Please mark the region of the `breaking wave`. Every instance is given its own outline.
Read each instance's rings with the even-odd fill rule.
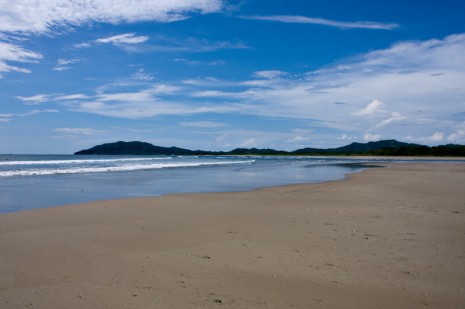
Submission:
[[[127,162],[136,161],[151,161],[153,158],[147,159],[128,159],[106,160],[62,160],[65,162],[57,161],[30,161],[35,163],[26,164],[27,161],[16,161],[18,162],[23,162],[16,165],[65,164],[77,164],[77,165],[94,163],[106,163],[125,162],[125,164],[102,166],[80,166],[66,167],[60,166],[52,168],[40,168],[34,167],[23,169],[17,169],[4,171],[0,171],[0,177],[19,176],[31,176],[46,175],[69,174],[98,173],[131,171],[160,169],[171,168],[182,168],[208,166],[219,166],[241,164],[250,164],[256,161],[254,160],[220,161],[186,162],[181,162],[139,163],[135,164]],[[79,161],[77,162],[69,162],[71,161]]]

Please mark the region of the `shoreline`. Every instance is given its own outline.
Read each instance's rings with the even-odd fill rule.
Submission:
[[[139,308],[216,308],[220,306],[235,308],[329,308],[358,307],[362,308],[425,307],[444,308],[459,307],[465,303],[465,278],[462,273],[465,260],[465,191],[465,165],[454,163],[410,163],[382,163],[389,168],[367,169],[359,173],[348,174],[344,180],[312,184],[289,185],[238,192],[182,194],[102,201],[0,214],[0,304],[5,308],[15,308],[27,306],[81,308],[85,307],[112,308],[116,307]]]
[[[170,194],[228,192],[238,192],[255,190],[260,188],[275,187],[291,184],[309,184],[343,179],[349,174],[360,171],[360,169],[376,167],[380,165],[398,162],[435,163],[465,163],[465,158],[439,158],[421,159],[416,158],[352,157],[321,157],[310,160],[319,163],[295,168],[290,164],[276,164],[277,168],[265,169],[254,168],[253,164],[237,171],[231,170],[231,174],[217,169],[201,170],[202,177],[195,176],[195,172],[181,169],[167,169],[121,172],[93,173],[83,174],[77,173],[49,175],[6,177],[0,177],[1,186],[0,191],[0,214],[11,213],[33,209],[39,209],[91,202],[125,198],[148,197],[157,197]],[[304,172],[308,166],[315,170],[309,172]],[[258,163],[258,167],[268,160],[263,160]]]
[[[371,169],[379,169],[388,168],[388,165],[393,163],[391,162],[361,162],[363,163],[354,162],[352,163],[340,163],[328,164],[329,166],[334,165],[343,165],[354,166],[354,171],[349,172],[344,174],[341,179],[324,180],[315,182],[310,182],[294,183],[278,185],[274,185],[244,189],[224,191],[187,192],[176,193],[150,194],[132,197],[121,197],[100,199],[82,202],[70,203],[58,205],[42,207],[23,209],[7,212],[0,212],[0,217],[4,215],[18,214],[23,213],[40,211],[49,209],[73,207],[79,207],[88,204],[111,203],[121,201],[119,202],[127,201],[129,204],[132,201],[157,199],[165,197],[189,195],[201,195],[237,193],[250,193],[263,190],[269,190],[297,186],[308,186],[336,182],[345,181],[352,175],[362,173],[366,170]],[[463,163],[461,162],[453,162],[456,163]]]

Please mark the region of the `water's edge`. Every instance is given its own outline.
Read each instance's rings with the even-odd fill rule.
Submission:
[[[15,157],[6,160],[0,156],[0,172],[11,176],[0,178],[0,214],[38,208],[43,208],[103,200],[166,195],[167,194],[247,191],[262,188],[296,184],[318,183],[343,179],[349,174],[369,168],[381,167],[384,162],[405,162],[401,160],[387,160],[383,158],[364,159],[360,158],[298,157],[265,157],[261,156],[245,157],[126,157],[105,157],[45,156]],[[422,162],[440,162],[437,160],[414,160]],[[50,173],[51,169],[57,172]]]

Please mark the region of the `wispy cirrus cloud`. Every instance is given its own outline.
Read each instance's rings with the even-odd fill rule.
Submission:
[[[224,7],[224,0],[160,0],[154,1],[146,0],[136,1],[116,0],[44,0],[40,1],[32,0],[0,0],[0,79],[2,72],[12,72],[31,73],[30,69],[11,64],[11,62],[36,62],[43,57],[40,53],[28,50],[15,43],[10,43],[5,40],[19,34],[24,36],[63,33],[74,27],[82,26],[94,23],[102,23],[117,24],[150,21],[164,23],[186,19],[196,14],[208,14],[222,11]],[[125,46],[139,44],[148,40],[147,36],[136,36],[132,33],[103,38],[92,42],[85,42],[74,46],[78,48],[90,47],[94,44],[107,43],[119,46]],[[69,69],[69,67],[58,63],[53,69],[59,71]]]
[[[248,45],[241,41],[235,41],[231,40],[227,41],[210,40],[202,38],[193,37],[183,38],[177,38],[159,37],[154,39],[154,44],[147,44],[140,48],[130,46],[131,50],[137,52],[183,52],[198,53],[211,52],[220,50],[235,49],[239,50],[244,49],[251,49]],[[186,61],[180,58],[179,62],[184,62],[187,64],[203,64],[199,62],[195,63]],[[216,65],[221,63],[210,64],[212,65]]]
[[[37,110],[32,110],[25,113],[19,114],[16,115],[19,116],[23,117],[35,115],[43,113],[59,113],[59,111],[55,109],[45,109],[39,110],[35,109]]]
[[[210,104],[200,104],[195,106],[178,101],[162,99],[155,97],[149,97],[145,100],[139,100],[139,94],[132,94],[124,93],[113,97],[112,100],[97,98],[92,101],[88,100],[84,101],[63,102],[69,109],[76,112],[81,112],[94,114],[112,117],[130,119],[138,119],[151,118],[166,115],[190,115],[208,113],[220,113],[235,112],[234,106]]]
[[[38,109],[34,109],[23,113],[11,114],[0,114],[0,123],[6,123],[12,121],[13,118],[20,117],[26,117],[35,115],[43,113],[59,113],[59,111],[55,109],[42,109],[40,110]]]
[[[52,69],[52,70],[57,71],[63,71],[71,69],[71,65],[77,63],[81,62],[84,60],[77,58],[69,59],[65,59],[61,58],[59,59],[58,59],[56,64]]]
[[[90,136],[104,134],[110,132],[105,130],[100,130],[89,128],[73,128],[65,127],[63,128],[57,128],[53,130],[54,132],[69,135],[79,135]]]
[[[190,122],[182,122],[178,124],[185,127],[196,128],[205,128],[209,129],[214,128],[219,128],[224,127],[227,125],[225,123],[221,123],[212,121],[194,121]]]
[[[146,42],[150,38],[147,36],[138,36],[137,37],[135,33],[128,33],[124,34],[116,35],[112,36],[98,39],[93,42],[98,43],[108,43],[116,45],[127,44],[138,44]]]
[[[45,0],[41,1],[31,0],[0,0],[0,32],[15,32],[41,34],[55,32],[61,29],[88,24],[94,22],[100,22],[113,24],[130,23],[145,21],[166,22],[171,22],[185,19],[196,13],[207,14],[221,11],[224,6],[223,0],[159,0],[155,1],[147,0],[136,1],[116,0]]]
[[[101,38],[91,41],[82,43],[74,44],[74,48],[78,49],[91,47],[97,44],[110,44],[124,48],[133,45],[140,44],[144,43],[150,39],[148,36],[139,36],[134,33],[126,33],[122,34],[106,37]]]
[[[94,93],[62,95],[38,95],[36,101],[46,98],[71,111],[131,119],[151,118],[166,115],[184,116],[196,114],[208,114],[208,119],[216,120],[211,114],[250,115],[264,119],[289,119],[307,123],[307,129],[333,132],[331,142],[327,136],[323,141],[333,145],[339,140],[376,140],[384,137],[413,141],[434,143],[440,140],[458,143],[465,143],[464,115],[465,79],[465,34],[458,34],[443,38],[424,41],[399,42],[386,49],[374,51],[341,61],[338,65],[326,67],[315,71],[293,74],[281,71],[267,70],[250,73],[250,79],[230,80],[208,77],[162,83],[147,82],[134,84],[132,90],[128,90],[128,83],[118,87],[102,87]],[[305,140],[306,136],[302,134],[295,134],[287,138],[296,142]],[[192,121],[191,125],[208,129],[208,123]]]
[[[190,66],[204,65],[207,66],[215,66],[224,65],[227,63],[223,60],[203,61],[194,60],[183,58],[177,58],[173,60],[174,62],[183,63]]]
[[[199,53],[230,49],[248,49],[251,47],[240,41],[214,41],[206,39],[193,37],[183,38],[164,37],[160,36],[152,39],[150,43],[146,43],[151,39],[147,36],[139,36],[134,33],[125,33],[127,34],[122,34],[98,39],[93,41],[81,43],[74,45],[75,48],[87,48],[97,44],[111,44],[119,47],[129,52],[138,53],[142,53],[163,52],[167,53],[174,52],[184,52]],[[189,65],[218,65],[223,64],[219,61],[215,62],[209,62],[191,61],[184,58],[177,58],[174,62],[182,62]]]
[[[34,63],[43,57],[40,53],[34,52],[26,49],[18,45],[8,42],[4,41],[0,41],[0,78],[2,78],[1,72],[13,72],[30,73],[30,70],[16,65],[12,65],[11,62],[28,63]]]
[[[15,97],[20,100],[26,104],[27,105],[38,105],[42,103],[47,101],[49,99],[49,95],[43,94],[37,94],[39,95],[27,96],[29,97],[19,96]]]
[[[386,49],[374,51],[346,60],[341,64],[302,74],[280,74],[265,70],[261,80],[254,79],[238,81],[235,88],[227,83],[215,79],[209,80],[192,80],[185,84],[193,86],[196,90],[190,92],[191,97],[222,102],[240,102],[240,113],[252,114],[267,117],[276,117],[296,119],[307,119],[317,127],[340,131],[342,136],[357,136],[361,139],[374,140],[385,137],[420,141],[432,136],[428,141],[437,142],[440,136],[451,142],[465,142],[464,129],[456,129],[463,120],[465,89],[465,34],[457,34],[440,39],[400,42]],[[252,77],[258,77],[256,72]],[[405,132],[411,132],[408,137]]]
[[[144,83],[144,87],[130,91],[117,91],[117,86],[113,84],[107,92],[105,86],[92,94],[83,94],[77,93],[66,95],[42,94],[29,97],[16,97],[23,102],[42,102],[46,101],[51,102],[65,108],[70,111],[89,113],[118,118],[137,119],[151,118],[163,115],[189,115],[207,113],[219,113],[234,112],[236,108],[229,104],[223,104],[219,105],[211,103],[199,102],[186,102],[180,98],[185,97],[185,90],[181,86],[159,83]],[[121,86],[125,88],[129,85],[125,84]],[[141,85],[135,85],[136,88]]]
[[[64,95],[55,97],[54,100],[74,100],[85,99],[90,98],[86,95],[82,94],[71,94],[69,95]]]
[[[328,26],[334,27],[342,29],[363,29],[386,30],[391,30],[395,29],[399,27],[399,25],[395,23],[384,23],[368,21],[361,21],[351,22],[339,21],[321,18],[310,17],[294,15],[276,15],[268,16],[255,15],[251,16],[241,16],[241,18],[245,19],[266,21],[286,23],[308,24],[312,24]]]

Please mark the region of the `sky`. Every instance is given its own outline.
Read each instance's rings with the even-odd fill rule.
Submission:
[[[208,150],[230,150],[240,147],[291,150],[307,147],[331,148],[353,143],[390,139],[428,145],[465,144],[465,2],[461,0],[412,0],[408,1],[330,0],[133,0],[0,0],[0,153],[67,154],[102,143],[139,140],[161,146]]]

